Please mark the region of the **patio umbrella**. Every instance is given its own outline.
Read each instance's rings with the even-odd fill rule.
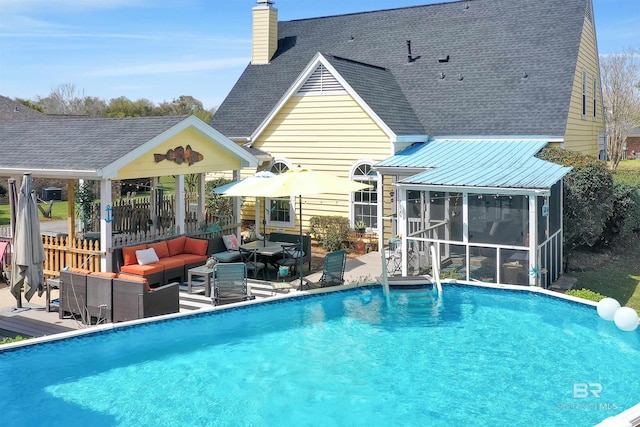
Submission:
[[[28,302],[37,290],[40,296],[43,291],[44,275],[43,264],[45,260],[45,255],[40,228],[33,181],[30,174],[24,174],[21,187],[18,193],[15,221],[15,231],[13,241],[12,271],[10,284],[11,292],[17,300],[17,308],[22,308],[21,289],[25,288],[25,297]]]
[[[277,176],[273,173],[268,171],[259,171],[253,175],[241,180],[236,181],[214,188],[213,191],[217,194],[226,195],[227,193],[232,191],[241,192],[243,188],[247,188],[257,182],[266,178],[271,178]],[[266,217],[264,212],[262,216],[263,234],[263,242],[266,247],[266,240],[264,237],[266,230]]]
[[[356,191],[370,187],[370,185],[345,178],[338,177],[322,172],[304,169],[299,166],[295,169],[291,169],[274,177],[257,181],[237,190],[232,189],[225,192],[225,196],[252,196],[275,197],[298,196],[300,221],[299,222],[300,244],[302,244],[302,196],[322,194],[336,194]],[[300,255],[300,289],[303,289],[303,257]]]

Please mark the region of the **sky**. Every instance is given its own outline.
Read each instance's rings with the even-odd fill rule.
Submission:
[[[62,85],[73,84],[79,94],[108,100],[122,96],[135,100],[143,98],[155,103],[168,102],[182,95],[189,95],[203,102],[205,109],[219,107],[250,60],[251,42],[251,11],[257,0],[0,0],[0,95],[34,100],[49,95],[53,89]],[[640,49],[640,0],[593,0],[599,54],[619,53],[629,48]],[[437,3],[441,0],[274,0],[280,21]]]

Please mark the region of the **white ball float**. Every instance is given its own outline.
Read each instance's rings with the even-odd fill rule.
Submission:
[[[639,317],[637,313],[634,309],[627,307],[622,307],[615,312],[614,318],[614,322],[618,328],[624,331],[634,331],[638,327],[639,321]]]
[[[597,312],[599,316],[605,320],[614,320],[614,316],[617,311],[621,307],[618,301],[612,298],[606,297],[598,302],[597,307]]]

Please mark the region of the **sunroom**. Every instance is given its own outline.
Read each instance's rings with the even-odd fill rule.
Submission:
[[[485,139],[434,138],[422,143],[416,143],[374,166],[376,170],[392,183],[391,211],[378,220],[387,228],[381,235],[388,236],[387,247],[388,269],[402,276],[432,274],[432,263],[437,262],[440,277],[466,283],[481,282],[496,284],[540,286],[546,288],[561,275],[562,267],[562,178],[572,169],[538,159],[535,155],[548,144],[548,139],[499,138]],[[435,257],[430,255],[430,247],[435,249]],[[397,257],[389,256],[396,251]]]

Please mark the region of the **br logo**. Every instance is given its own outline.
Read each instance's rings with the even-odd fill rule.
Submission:
[[[573,398],[586,398],[592,395],[592,396],[596,398],[600,398],[600,394],[603,389],[602,383],[573,383]]]

